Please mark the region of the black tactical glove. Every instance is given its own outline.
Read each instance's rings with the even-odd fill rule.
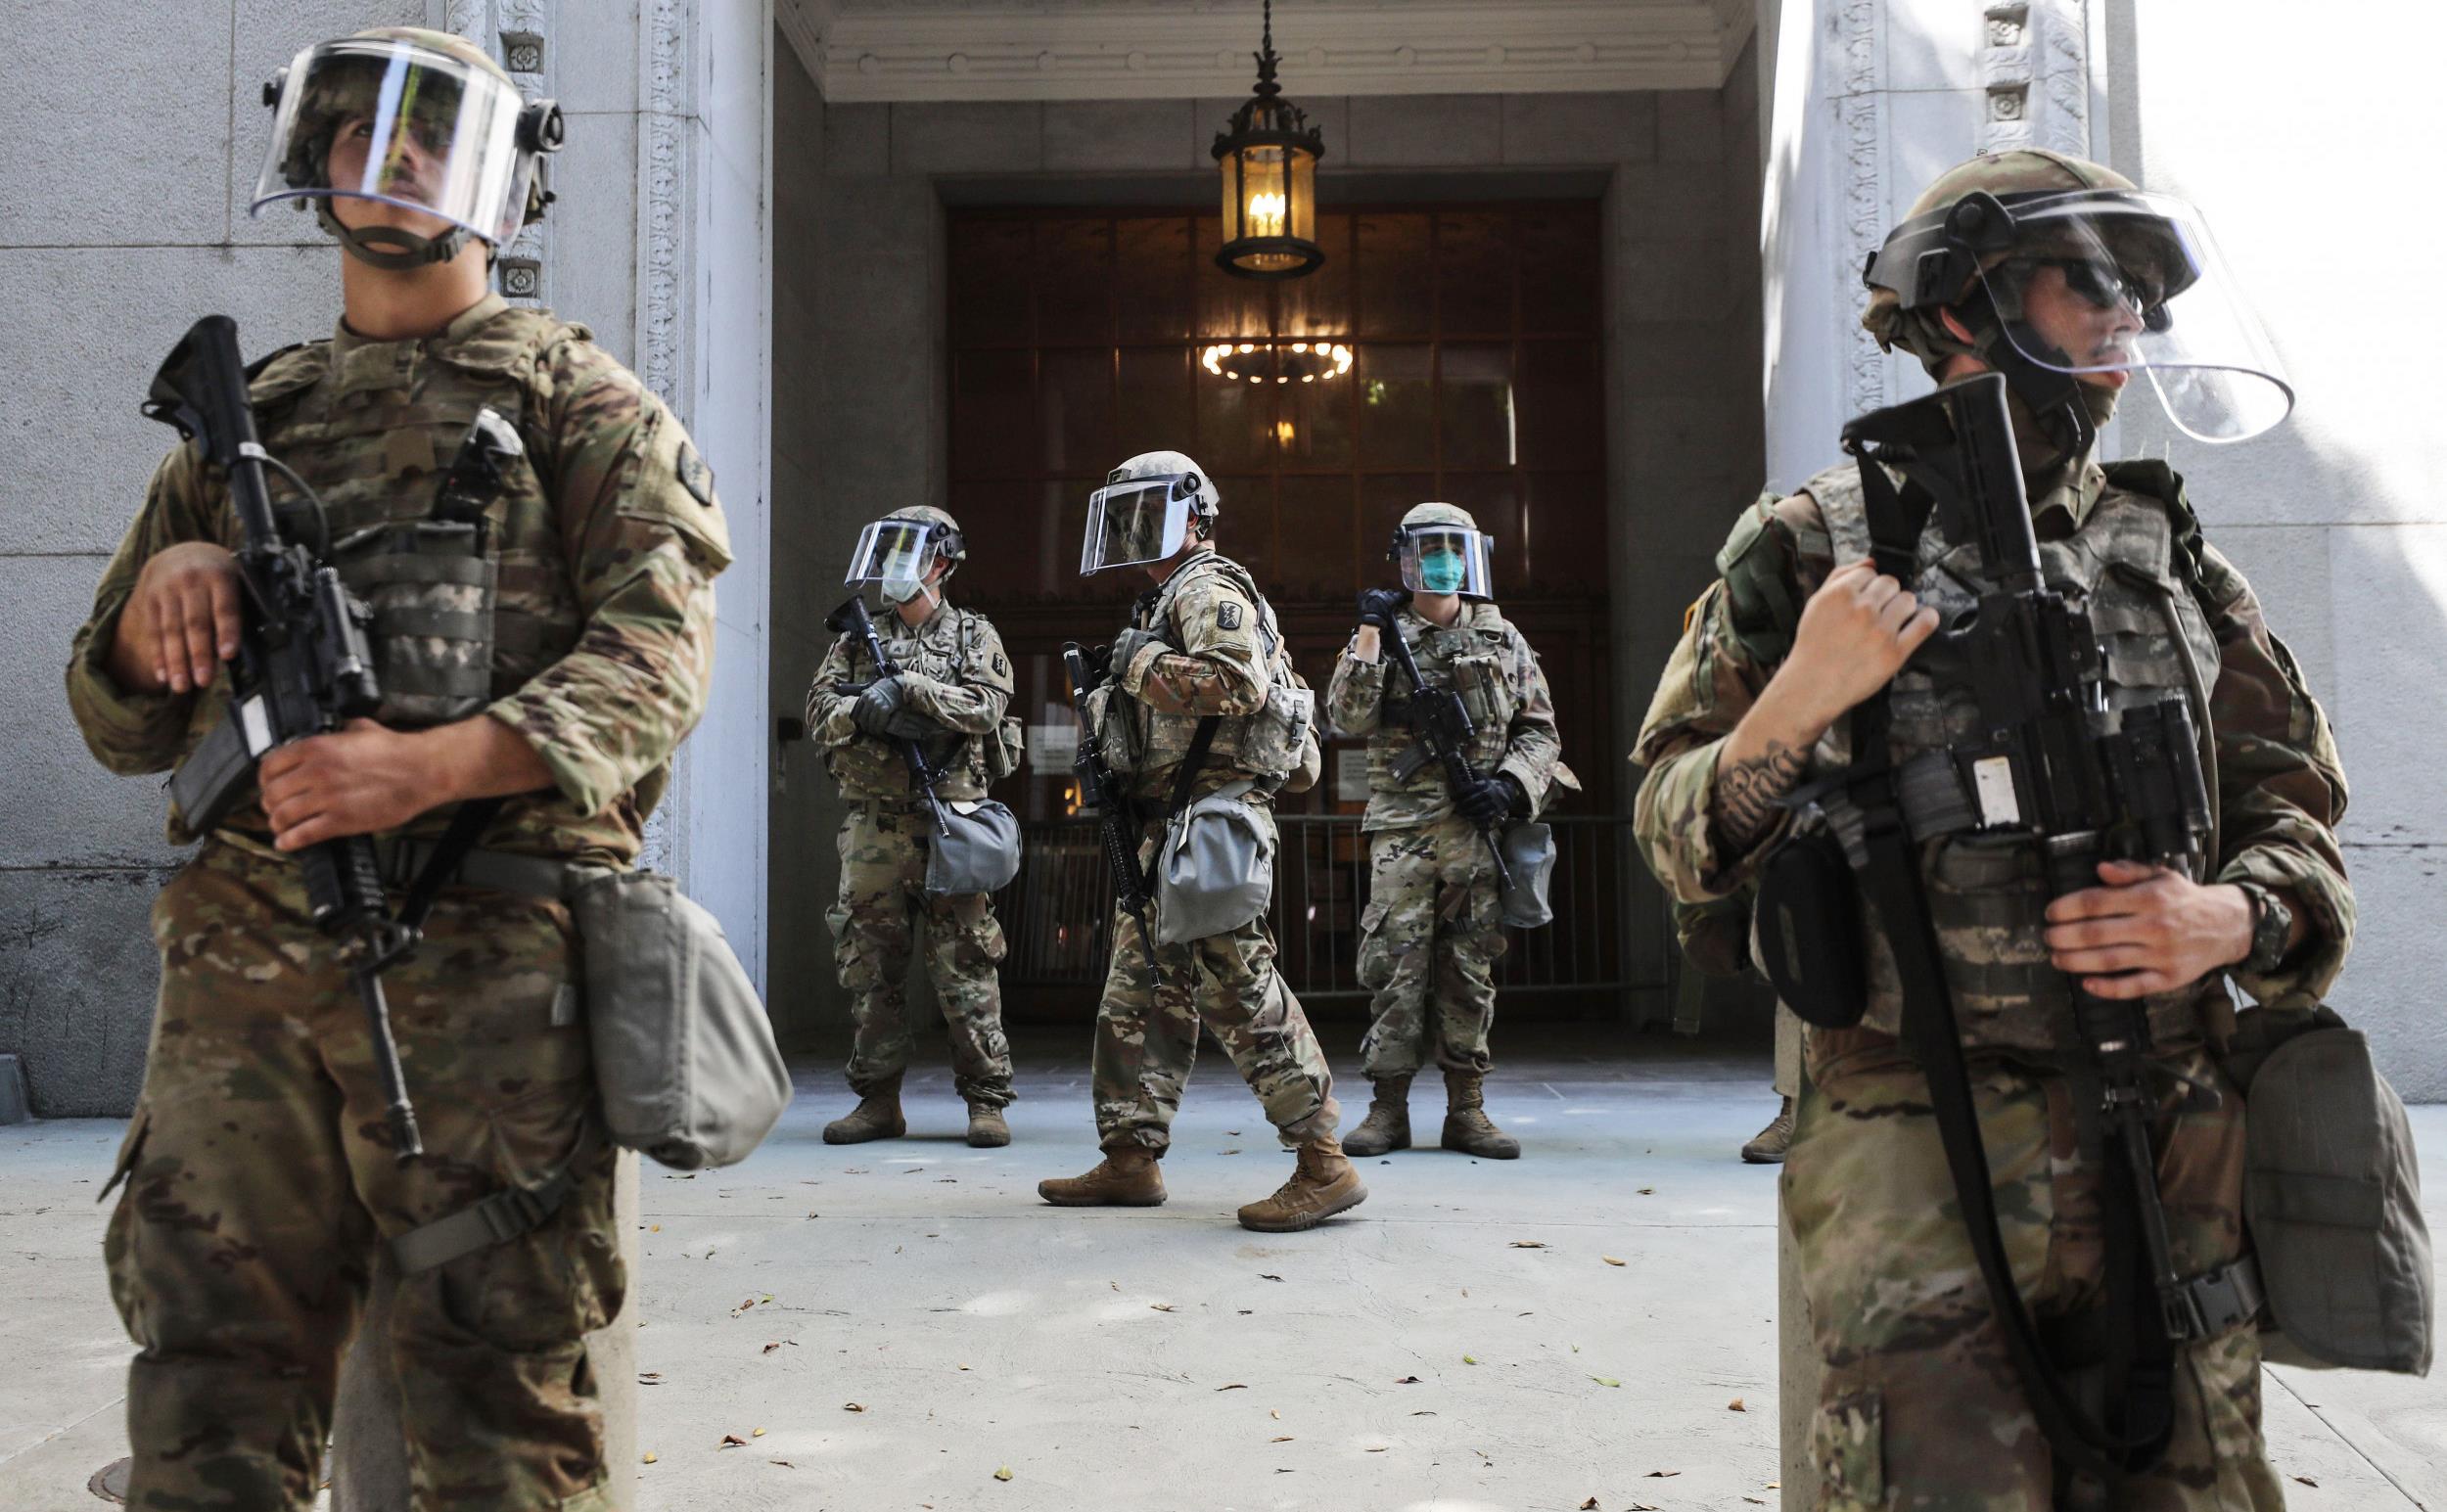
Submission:
[[[946,734],[945,727],[929,716],[904,704],[888,716],[884,723],[884,733],[896,740],[927,741]]]
[[[1372,588],[1361,592],[1358,599],[1358,616],[1361,625],[1371,625],[1389,633],[1393,629],[1395,614],[1409,600],[1409,594],[1400,590]]]
[[[886,735],[889,720],[901,708],[904,692],[899,677],[887,677],[871,682],[859,696],[852,710],[852,720],[858,730],[867,735],[879,737]]]
[[[1142,649],[1151,644],[1165,645],[1163,637],[1157,631],[1132,627],[1120,632],[1112,643],[1110,654],[1109,676],[1119,677],[1124,674]]]
[[[1481,826],[1492,824],[1527,811],[1526,796],[1519,784],[1507,774],[1501,773],[1480,779],[1455,797],[1455,807],[1464,817]]]

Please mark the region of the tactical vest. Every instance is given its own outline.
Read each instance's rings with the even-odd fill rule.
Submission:
[[[1475,773],[1493,773],[1508,753],[1510,725],[1521,705],[1504,667],[1512,628],[1492,604],[1464,604],[1463,613],[1450,628],[1409,617],[1422,630],[1409,644],[1422,676],[1435,688],[1452,688],[1458,696],[1471,722],[1472,736],[1466,755]],[[1384,673],[1380,722],[1366,745],[1371,793],[1431,792],[1444,786],[1444,769],[1432,760],[1420,762],[1421,744],[1409,725],[1408,711],[1411,691],[1408,679],[1389,660]],[[1404,766],[1411,768],[1408,782],[1400,774]]]
[[[2068,982],[2051,965],[2043,937],[2049,893],[2037,846],[2025,835],[1962,831],[1925,841],[1920,848],[1927,903],[1965,1046],[2051,1055],[2075,1044]],[[2202,690],[2214,685],[2220,658],[2216,640],[2177,562],[2174,521],[2160,499],[2110,484],[2071,535],[2038,545],[2048,582],[2086,607],[2104,653],[2107,703],[2116,710],[2190,695],[2195,683],[2185,667],[2188,657]],[[1933,676],[1925,655],[1907,664],[1891,684],[1891,757],[1899,766],[1918,754],[1981,736],[1976,695],[1962,679]],[[1975,546],[1949,546],[1933,516],[1921,539],[1915,595],[1938,611],[1943,627],[1966,623],[1984,587]],[[1858,468],[1848,465],[1819,475],[1804,486],[1823,511],[1837,566],[1870,555]],[[1865,950],[1870,980],[1865,1028],[1900,1034],[1901,999],[1893,957],[1865,898]],[[2146,999],[2153,1037],[2163,1044],[2197,1037],[2200,1002],[2223,991],[2214,972],[2200,983]],[[1850,761],[1848,715],[1833,726],[1813,751],[1810,779],[1841,770]],[[2192,716],[2205,732],[2209,712],[2194,700]]]
[[[414,727],[464,718],[516,688],[574,648],[583,623],[552,497],[553,441],[545,422],[547,356],[562,342],[589,339],[586,330],[538,311],[509,308],[492,316],[468,338],[357,344],[311,343],[274,354],[259,367],[251,390],[267,451],[300,476],[323,502],[322,527],[300,517],[303,501],[288,480],[272,475],[273,501],[293,533],[327,528],[332,563],[374,615],[370,629],[387,724]],[[489,406],[518,428],[527,453],[511,463],[481,529],[432,519],[439,483],[480,408]]]
[[[1314,728],[1315,697],[1290,664],[1272,609],[1244,567],[1217,552],[1207,551],[1177,569],[1157,591],[1151,605],[1133,617],[1132,624],[1173,638],[1173,609],[1182,589],[1200,573],[1223,573],[1255,606],[1261,660],[1270,679],[1263,708],[1250,714],[1219,718],[1207,757],[1208,770],[1234,771],[1257,779],[1264,787],[1300,791],[1315,780],[1321,759]],[[1093,710],[1106,759],[1116,772],[1145,774],[1172,767],[1187,753],[1201,721],[1196,715],[1159,712],[1108,682],[1095,691],[1102,705]]]
[[[893,613],[875,621],[884,652],[898,669],[950,685],[967,685],[982,654],[982,615],[946,604],[938,618],[913,630]],[[1015,754],[1005,756],[1018,732],[1016,719],[1006,719],[994,734],[986,736],[948,735],[928,743],[927,755],[940,765],[938,796],[946,800],[984,798],[988,785],[1016,767]],[[827,752],[828,770],[850,798],[912,798],[913,786],[898,742],[863,734]],[[864,683],[875,676],[861,641],[850,640],[851,681]]]

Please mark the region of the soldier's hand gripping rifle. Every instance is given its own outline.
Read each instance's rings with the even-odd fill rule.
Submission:
[[[862,594],[854,594],[825,619],[826,627],[836,633],[853,633],[858,637],[875,671],[876,680],[900,675],[899,669],[885,655]],[[914,782],[921,789],[932,812],[938,836],[949,835],[948,817],[937,791],[940,774],[928,760],[918,740],[900,737],[894,741]],[[865,684],[837,685],[835,692],[850,693],[862,691]]]
[[[1074,766],[1081,806],[1093,808],[1098,816],[1099,845],[1112,880],[1117,903],[1140,928],[1141,943],[1153,974],[1156,966],[1156,945],[1148,912],[1152,894],[1147,874],[1138,863],[1139,827],[1130,795],[1105,762],[1088,708],[1088,695],[1100,679],[1091,674],[1086,654],[1078,643],[1065,643],[1062,656],[1080,733]]]
[[[2110,856],[2182,868],[2198,853],[2211,824],[2196,729],[2182,696],[2111,710],[2101,645],[2083,605],[2047,581],[2036,542],[2001,377],[1987,373],[1853,421],[1844,431],[1845,449],[1864,459],[1865,499],[1880,570],[1910,583],[1922,527],[1933,507],[1947,541],[1974,544],[1986,586],[1968,627],[1939,633],[1923,651],[1947,680],[1962,679],[1977,694],[1980,735],[1944,752],[1982,830],[2021,830],[2039,846],[2052,899],[2099,886],[2098,863]],[[2256,1311],[2253,1283],[2231,1267],[2187,1279],[2175,1269],[2149,1136],[2156,1102],[2147,1010],[2140,1001],[2103,999],[2068,981],[2087,1065],[2076,1076],[2096,1101],[2105,1144],[2109,1301],[2140,1318],[2117,1344],[2127,1377],[2103,1423],[2079,1408],[2047,1366],[2007,1263],[1986,1252],[1996,1235],[1993,1195],[1921,880],[1894,772],[1884,764],[1884,699],[1879,699],[1874,750],[1855,715],[1870,891],[1890,928],[1906,996],[1906,1031],[1928,1077],[1959,1196],[2027,1398],[2059,1452],[2091,1464],[2136,1469],[2162,1453],[2172,1410],[2160,1382],[2176,1343],[2212,1337]],[[1905,475],[1899,489],[1884,469]]]
[[[350,718],[373,716],[382,702],[366,631],[372,616],[326,560],[329,527],[311,490],[266,452],[258,440],[233,321],[215,314],[199,321],[165,359],[153,382],[143,412],[198,443],[204,459],[224,474],[243,540],[237,552],[242,626],[227,715],[173,776],[169,790],[186,828],[200,835],[211,830],[252,790],[258,758],[281,744],[340,729]],[[312,921],[335,941],[365,1011],[395,1158],[403,1163],[423,1153],[401,1069],[381,975],[415,949],[419,921],[392,918],[373,838],[361,835],[320,842],[298,855]],[[442,486],[444,511],[477,508],[498,488],[500,461],[521,449],[516,432],[489,411],[481,413]],[[267,466],[287,473],[318,522],[316,546],[286,540],[270,502],[264,476]]]
[[[1449,688],[1431,688],[1423,679],[1412,653],[1400,629],[1389,622],[1379,635],[1386,654],[1409,681],[1408,719],[1429,757],[1442,765],[1451,793],[1456,801],[1478,783],[1479,777],[1466,754],[1475,729],[1457,692]],[[1478,825],[1493,861],[1499,888],[1508,893],[1512,884],[1501,842],[1504,826],[1500,818]]]

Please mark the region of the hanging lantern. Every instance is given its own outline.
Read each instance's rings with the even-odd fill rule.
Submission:
[[[1308,125],[1305,113],[1281,98],[1275,76],[1278,61],[1270,41],[1270,0],[1266,0],[1264,30],[1254,96],[1240,107],[1211,149],[1222,173],[1223,242],[1216,260],[1225,273],[1256,279],[1287,279],[1311,273],[1324,261],[1324,252],[1316,241],[1315,173],[1324,150],[1320,129]]]

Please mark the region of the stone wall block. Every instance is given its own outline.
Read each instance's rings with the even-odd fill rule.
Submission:
[[[1612,92],[1506,95],[1501,98],[1501,145],[1503,160],[1508,164],[1541,165],[1645,160],[1658,155],[1658,96],[1651,93]]]
[[[1733,188],[1719,165],[1705,162],[1660,161],[1619,163],[1607,195],[1610,241],[1616,244],[1649,240],[1686,241],[1722,234]]]
[[[140,416],[140,403],[161,361],[197,318],[216,311],[234,317],[244,350],[251,358],[298,341],[330,335],[339,310],[335,248],[312,249],[153,248],[117,250],[103,257],[73,250],[0,250],[0,282],[17,309],[43,312],[43,318],[0,320],[0,371],[11,373],[16,394],[11,427],[12,507],[0,532],[0,544],[13,551],[109,554],[141,505],[146,482],[176,438],[174,432]],[[102,562],[95,561],[84,585],[99,577]]]
[[[0,92],[0,182],[9,186],[0,210],[0,244],[91,247],[220,240],[225,228],[230,121],[224,89],[229,52],[228,6],[194,4],[166,8],[140,0],[99,0],[95,4],[61,10],[19,9],[10,35],[9,88]]]
[[[1496,95],[1356,96],[1349,101],[1349,147],[1341,161],[1352,166],[1482,166],[1502,163],[1503,100]],[[1327,145],[1330,162],[1335,144],[1330,139]]]
[[[2384,836],[2393,842],[2447,846],[2447,815],[2440,812],[2438,753],[2447,749],[2447,702],[2439,698],[2441,656],[2447,655],[2447,524],[2332,531],[2335,645],[2344,651],[2332,689],[2325,694],[2353,791],[2346,831],[2353,838]],[[2431,921],[2447,917],[2447,886],[2434,889]],[[2434,952],[2435,934],[2421,937]]]
[[[544,300],[564,318],[588,324],[600,344],[625,364],[634,360],[638,184],[636,174],[638,117],[632,114],[606,113],[575,115],[568,120],[568,140],[552,165],[559,196],[548,208]]]
[[[1179,146],[1183,124],[1194,115],[1194,102],[1179,100],[1132,100],[1125,101],[1056,101],[1043,105],[1043,168],[1052,171],[1174,170],[1180,166]]]
[[[1034,102],[914,102],[890,106],[891,170],[898,174],[957,174],[1035,171],[1044,166],[1040,106]]]
[[[1715,163],[1724,157],[1723,105],[1715,91],[1664,91],[1656,95],[1657,158],[1668,162]],[[1751,171],[1749,164],[1740,165],[1745,176]]]
[[[139,1092],[159,979],[159,963],[148,921],[152,903],[168,872],[148,869],[0,871],[0,1050],[22,1056],[37,1117],[123,1117],[132,1112]]]
[[[0,639],[0,685],[17,691],[12,707],[18,710],[0,741],[0,768],[9,772],[10,821],[0,832],[0,866],[172,866],[179,857],[162,837],[167,804],[160,776],[116,777],[95,761],[69,716],[62,680],[71,635],[90,611],[92,588],[104,566],[102,559],[0,557],[0,596],[13,607],[14,634]]]
[[[563,0],[557,24],[551,27],[545,78],[566,113],[632,113],[639,109],[640,33],[637,22],[638,0]],[[486,42],[498,52],[497,39],[487,38]]]
[[[828,104],[824,109],[822,171],[828,175],[878,175],[893,171],[890,153],[892,106],[881,104]],[[776,160],[777,172],[792,165],[786,157]]]

